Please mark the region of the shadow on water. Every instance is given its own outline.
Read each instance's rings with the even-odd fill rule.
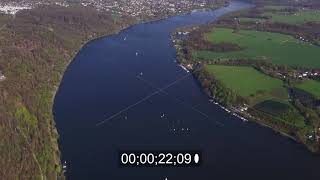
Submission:
[[[201,24],[214,20],[223,14],[251,6],[241,2],[233,1],[230,6],[210,11],[200,11],[159,21],[132,26],[118,34],[96,40],[88,43],[78,54],[66,71],[58,92],[55,99],[54,110],[55,119],[60,136],[60,145],[63,157],[68,163],[68,168],[66,173],[67,179],[147,179],[183,179],[187,180],[200,179],[319,179],[320,158],[309,153],[303,146],[275,133],[271,130],[251,123],[244,123],[213,104],[209,103],[207,98],[193,77],[178,66],[175,61],[175,50],[170,39],[170,32],[181,26]],[[203,154],[203,165],[198,168],[119,168],[118,150],[201,150]],[[158,90],[165,87],[163,91]]]

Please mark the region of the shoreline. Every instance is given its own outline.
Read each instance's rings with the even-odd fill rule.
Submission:
[[[314,149],[310,146],[309,145],[304,143],[296,137],[289,134],[276,128],[272,127],[273,126],[269,124],[258,118],[246,113],[238,113],[240,112],[234,110],[233,111],[234,107],[228,107],[221,104],[215,101],[212,102],[212,103],[217,106],[224,111],[232,116],[234,116],[240,120],[241,120],[244,122],[253,122],[259,125],[270,129],[274,132],[290,139],[293,140],[298,143],[305,146],[310,152],[316,154],[320,154],[320,152],[318,151],[314,151]],[[190,72],[194,78],[196,78],[199,83],[201,83],[201,81],[199,81],[196,75],[192,72]],[[207,96],[209,101],[211,100],[211,97],[205,92],[204,92]],[[203,90],[203,87],[200,85],[201,90]]]
[[[96,37],[90,38],[84,41],[76,52],[72,54],[71,58],[67,61],[66,65],[63,70],[63,72],[59,74],[59,81],[57,85],[54,85],[54,88],[52,89],[51,106],[52,112],[51,114],[53,118],[54,125],[54,129],[58,138],[52,140],[57,141],[58,151],[55,152],[58,154],[60,168],[62,170],[60,175],[58,174],[56,175],[60,178],[57,179],[65,179],[65,171],[62,166],[63,161],[62,157],[62,153],[60,149],[60,142],[59,144],[60,135],[58,130],[56,127],[55,123],[56,123],[54,114],[53,113],[53,109],[55,101],[56,96],[59,90],[60,86],[63,81],[63,78],[66,71],[69,67],[69,65],[73,62],[80,51],[88,44],[100,39],[107,38],[110,36],[116,35],[121,33],[126,30],[131,28],[137,25],[152,23],[164,20],[173,17],[187,15],[192,13],[195,11],[209,11],[218,9],[230,5],[230,0],[229,2],[223,5],[211,8],[209,7],[205,7],[197,9],[194,9],[180,13],[175,14],[170,16],[156,18],[148,20],[137,21],[131,24],[121,27],[113,32],[105,33],[101,35],[97,35]]]
[[[59,79],[60,79],[58,87],[57,85],[52,92],[53,97],[52,98],[52,102],[54,102],[55,97],[57,93],[59,90],[60,85],[63,79],[64,74],[68,67],[73,61],[79,52],[88,44],[97,40],[98,40],[109,37],[110,36],[119,34],[124,31],[133,27],[137,25],[152,23],[164,20],[171,17],[187,15],[193,13],[193,11],[206,11],[215,10],[223,7],[225,6],[218,6],[220,7],[216,7],[212,8],[206,7],[198,9],[195,9],[188,11],[176,14],[175,14],[171,16],[162,17],[148,20],[140,21],[138,21],[132,24],[130,24],[117,30],[114,32],[108,33],[104,33],[106,34],[96,36],[91,39],[85,40],[86,41],[82,43],[78,51],[71,57],[66,66],[63,72],[60,76]],[[230,0],[226,5],[228,6],[230,4]]]
[[[232,105],[229,107],[220,103],[219,104],[219,99],[214,98],[209,95],[208,92],[202,91],[208,96],[208,100],[219,107],[224,110],[231,115],[235,116],[236,117],[240,120],[245,121],[254,122],[259,125],[269,128],[276,133],[286,137],[292,140],[293,140],[299,144],[304,145],[309,151],[310,152],[314,154],[320,154],[320,151],[311,144],[303,141],[303,140],[299,138],[299,134],[291,135],[283,129],[276,127],[275,127],[269,122],[260,118],[250,114],[247,110],[242,112]],[[200,87],[203,91],[204,90],[202,86],[201,87],[201,82],[202,82],[195,73],[198,69],[194,68],[203,65],[203,63],[197,62],[192,62],[186,58],[183,54],[182,49],[183,47],[181,43],[185,40],[183,39],[179,39],[181,38],[177,37],[179,31],[191,32],[191,31],[197,29],[195,28],[199,28],[199,26],[193,26],[189,27],[183,27],[177,30],[171,34],[171,40],[173,43],[174,47],[176,50],[176,54],[177,64],[185,69],[189,72],[192,73],[193,77],[200,83]]]
[[[53,95],[52,102],[54,102],[55,97],[57,93],[59,90],[60,85],[63,79],[64,74],[68,67],[73,61],[77,55],[84,47],[85,46],[90,43],[100,39],[109,37],[110,36],[119,34],[126,30],[131,28],[137,25],[152,23],[164,20],[172,17],[179,16],[187,15],[192,13],[195,11],[209,11],[218,9],[224,7],[229,6],[231,1],[225,1],[227,2],[223,5],[211,8],[209,7],[198,8],[183,12],[175,14],[174,14],[170,16],[161,17],[148,20],[146,20],[138,21],[132,24],[130,24],[124,27],[122,27],[114,32],[102,34],[92,38],[93,39],[84,40],[86,41],[82,43],[78,51],[74,54],[73,55],[68,62],[62,74],[59,76],[62,76],[58,78],[60,78],[59,84],[52,92]]]

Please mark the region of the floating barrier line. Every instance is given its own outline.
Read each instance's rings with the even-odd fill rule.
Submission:
[[[158,90],[154,92],[149,95],[148,95],[135,103],[131,105],[130,105],[127,107],[112,115],[106,119],[96,124],[96,126],[99,126],[107,122],[117,116],[123,112],[124,112],[136,106],[141,103],[157,94],[158,94],[164,90],[176,84],[189,76],[191,75],[189,74],[188,74],[184,76],[183,77],[178,79],[164,87],[165,88],[158,89]]]
[[[160,90],[160,92],[161,92],[169,97],[174,99],[180,103],[186,106],[199,113],[203,116],[207,118],[208,118],[210,117],[206,114],[197,109],[192,106],[187,104],[182,100],[176,97],[170,96],[169,93],[166,92],[156,87],[146,80],[138,76],[137,77],[137,78],[143,81],[148,84],[149,84],[150,87]]]
[[[199,110],[195,107],[186,103],[186,102],[176,97],[172,96],[164,90],[179,82],[192,74],[190,73],[177,80],[163,88],[159,88],[153,85],[152,83],[141,77],[139,75],[135,76],[137,79],[142,81],[147,84],[151,87],[156,89],[158,90],[154,92],[147,96],[143,98],[137,102],[133,104],[128,106],[120,111],[110,116],[106,119],[96,124],[96,126],[99,126],[110,120],[124,112],[134,107],[152,97],[157,94],[162,93],[167,96],[174,99],[180,103],[180,104],[185,106],[200,114],[206,118],[202,120],[209,119],[209,115]],[[132,74],[129,70],[121,69],[119,70],[126,74]],[[215,119],[216,124],[221,125],[219,126],[224,126],[224,124],[216,120]],[[108,63],[113,64],[115,63],[111,61],[107,61]]]

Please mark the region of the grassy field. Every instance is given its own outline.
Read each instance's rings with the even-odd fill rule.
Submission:
[[[281,10],[286,8],[290,8],[292,6],[279,6],[281,5],[278,6],[272,5],[271,5],[264,6],[264,9],[267,10]]]
[[[306,81],[297,85],[296,84],[296,88],[298,88],[303,90],[313,95],[314,96],[318,99],[320,99],[320,82],[313,80],[309,80],[307,81]]]
[[[240,21],[238,22],[243,23],[253,23],[257,22],[261,23],[266,21],[266,19],[258,18],[251,18],[241,17],[237,19]]]
[[[320,21],[320,10],[300,10],[297,12],[292,14],[288,14],[277,12],[276,13],[272,12],[267,12],[262,15],[266,16],[270,16],[272,17],[271,20],[273,22],[278,22],[290,24],[301,24],[312,21]]]
[[[287,96],[286,92],[280,92],[284,90],[282,81],[278,79],[273,78],[263,74],[251,67],[234,66],[212,65],[208,65],[207,70],[211,73],[218,79],[224,83],[227,87],[236,91],[238,95],[245,97],[250,97],[255,99],[255,103],[258,101],[262,101],[266,99],[270,99],[274,98],[281,99],[286,98]]]
[[[293,126],[300,127],[305,127],[304,117],[290,104],[288,102],[284,102],[271,100],[266,100],[254,106],[254,110],[255,109],[268,115],[273,117],[279,121],[282,121],[288,124],[295,125]]]
[[[318,57],[320,56],[320,47],[304,42],[298,40],[291,36],[277,33],[265,32],[260,32],[252,30],[241,30],[237,33],[233,33],[233,29],[221,28],[215,28],[213,32],[206,34],[205,37],[209,42],[219,43],[224,42],[228,42],[235,43],[246,49],[240,51],[220,52],[204,51],[206,50],[195,51],[192,56],[196,59],[237,59],[241,58],[258,59],[267,59],[271,60],[274,64],[284,64],[294,66],[292,65],[305,67],[320,68],[320,62]]]
[[[304,119],[299,113],[288,101],[288,94],[286,88],[283,87],[283,82],[280,80],[263,74],[251,67],[237,66],[211,65],[207,65],[207,70],[214,75],[214,77],[221,81],[225,86],[234,91],[240,96],[245,97],[249,100],[249,105],[253,108],[263,113],[268,116],[271,116],[278,121],[281,121],[293,125],[297,127],[305,127]]]
[[[265,11],[262,15],[263,16],[270,16],[271,18],[271,22],[277,22],[291,24],[301,24],[312,21],[320,21],[320,10],[306,9],[297,9],[296,13],[286,11],[286,9],[294,8],[295,7],[285,6],[266,6],[262,9]],[[247,18],[248,20],[253,19],[257,19],[255,18]]]

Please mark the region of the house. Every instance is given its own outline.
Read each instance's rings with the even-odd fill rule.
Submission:
[[[2,73],[0,70],[0,81],[2,81],[6,79],[6,78]]]

